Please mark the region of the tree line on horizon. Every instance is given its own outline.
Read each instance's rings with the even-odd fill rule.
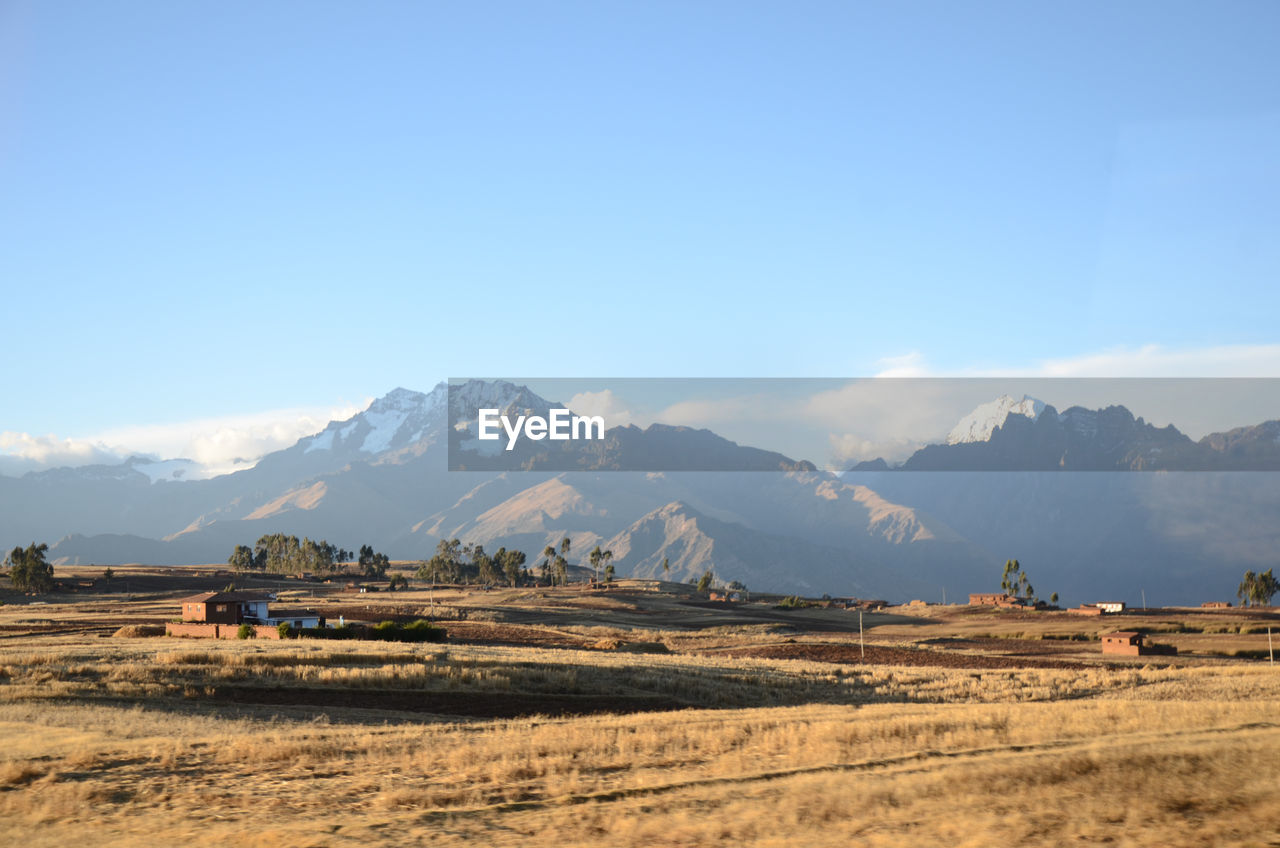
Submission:
[[[380,579],[386,576],[390,561],[386,555],[375,551],[371,545],[362,545],[357,558],[355,553],[322,540],[314,541],[306,537],[300,540],[297,536],[278,533],[260,536],[253,548],[238,544],[227,562],[238,574],[256,571],[277,574],[309,573],[324,576],[346,571],[348,563],[353,563],[360,575],[374,579]]]
[[[571,548],[570,537],[564,536],[558,546],[546,545],[537,575],[529,571],[526,553],[502,547],[491,557],[480,544],[464,543],[460,539],[440,540],[432,557],[421,563],[414,575],[420,579],[451,583],[567,585],[568,579],[568,558]],[[388,556],[363,544],[357,554],[322,540],[277,533],[260,536],[253,548],[237,544],[228,562],[239,574],[254,571],[282,574],[310,572],[321,576],[346,571],[350,562],[360,575],[373,579],[385,579],[390,563]],[[57,588],[52,565],[47,561],[48,543],[32,543],[28,547],[15,546],[1,564],[15,590],[42,595]],[[1246,571],[1236,593],[1242,606],[1268,606],[1280,589],[1280,582],[1269,568],[1263,572]],[[1006,561],[1000,588],[1013,596],[1033,599],[1035,595],[1025,572],[1017,560]],[[614,579],[613,552],[598,545],[586,557],[598,581],[608,583]],[[407,577],[393,574],[391,588],[408,586]],[[698,583],[699,590],[710,587],[713,577],[709,570]],[[107,567],[103,576],[110,582],[113,570]],[[669,574],[669,562],[665,558],[661,567]],[[1058,601],[1056,591],[1050,601]]]
[[[536,574],[526,566],[529,557],[522,551],[501,547],[491,556],[480,543],[465,543],[457,538],[439,541],[434,555],[420,566],[415,575],[420,579],[448,583],[475,583],[489,585],[503,582],[513,587],[525,584],[556,586],[568,584],[568,559],[571,549],[571,539],[566,535],[557,546],[547,545],[542,552],[543,557]],[[588,555],[587,560],[595,572],[597,582],[611,583],[615,576],[612,550],[602,550],[598,544]]]
[[[421,562],[414,575],[419,579],[452,584],[506,584],[514,587],[523,584],[567,585],[568,581],[568,558],[571,548],[570,538],[565,536],[557,547],[547,545],[537,576],[526,567],[527,555],[521,551],[502,547],[490,555],[480,543],[466,543],[457,538],[440,540],[432,556]],[[276,574],[308,573],[323,576],[349,572],[348,563],[353,563],[355,573],[370,579],[385,579],[390,563],[389,557],[367,545],[361,545],[357,559],[354,553],[323,540],[314,540],[281,533],[260,536],[253,547],[237,544],[227,563],[238,573],[262,572]],[[610,582],[614,579],[613,552],[597,546],[588,554],[588,561],[596,574],[597,581]],[[409,585],[404,575],[392,575],[392,589]]]

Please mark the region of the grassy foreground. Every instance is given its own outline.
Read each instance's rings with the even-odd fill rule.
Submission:
[[[1278,845],[1280,835],[1280,673],[1266,665],[1003,670],[839,666],[793,661],[494,647],[208,642],[52,637],[0,655],[0,839],[22,845],[134,845],[217,839],[251,846],[394,845],[832,845]],[[501,719],[446,717],[419,710],[368,708],[451,694],[486,700],[512,699],[537,708],[542,697],[581,697],[585,714]],[[659,711],[599,712],[604,697],[663,700]]]

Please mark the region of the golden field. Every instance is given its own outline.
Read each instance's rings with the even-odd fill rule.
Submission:
[[[782,611],[769,600],[733,607],[706,604],[681,587],[638,583],[605,593],[558,590],[423,590],[370,597],[285,582],[270,589],[336,618],[436,617],[450,633],[446,644],[127,637],[161,631],[182,592],[195,591],[190,570],[137,568],[103,587],[34,605],[11,597],[0,616],[0,840],[29,846],[177,844],[205,839],[254,846],[425,845],[793,846],[1280,845],[1280,670],[1264,661],[1268,628],[1280,623],[1269,610],[1152,610],[1106,619],[914,604],[864,615],[865,638],[856,611],[821,607]],[[1181,651],[1178,657],[1107,657],[1100,654],[1099,633],[1137,628]]]
[[[206,839],[264,846],[379,845],[828,845],[840,840],[862,845],[1280,845],[1280,674],[1266,663],[987,670],[830,664],[783,660],[472,645],[405,645],[49,636],[6,644],[0,663],[0,832],[23,845],[131,845]],[[542,695],[571,693],[586,700],[582,715],[469,718],[361,706],[373,695],[511,697],[535,706]],[[671,698],[668,709],[624,713],[591,711],[593,696]],[[273,690],[304,694],[288,703],[255,704]],[[218,687],[260,691],[262,698],[222,699]],[[351,696],[317,707],[305,693],[340,693]]]

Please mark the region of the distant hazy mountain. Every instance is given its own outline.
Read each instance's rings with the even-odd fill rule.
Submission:
[[[4,547],[54,539],[54,561],[103,564],[225,562],[233,547],[277,531],[327,539],[351,550],[366,542],[398,559],[427,558],[439,539],[452,537],[525,550],[533,563],[542,547],[570,535],[575,564],[596,544],[614,547],[619,574],[651,574],[666,556],[677,576],[688,578],[710,568],[724,581],[737,579],[758,590],[932,597],[996,589],[1003,560],[1018,557],[1043,595],[1056,590],[1071,603],[1112,595],[1135,602],[1144,588],[1153,603],[1230,598],[1243,570],[1271,567],[1280,537],[1280,476],[1268,474],[1075,474],[1058,471],[1004,473],[867,471],[843,478],[813,471],[703,472],[448,472],[447,443],[466,434],[449,426],[449,414],[469,416],[477,405],[514,411],[553,408],[523,386],[478,382],[421,393],[398,388],[358,413],[263,459],[251,469],[207,480],[183,481],[144,471],[139,463],[48,471],[0,480],[0,540]],[[970,417],[953,444],[932,446],[911,460],[962,468],[976,450],[984,461],[1034,460],[1046,467],[1151,467],[1168,456],[1216,456],[1227,465],[1270,461],[1280,428],[1274,421],[1192,442],[1173,428],[1154,428],[1120,408],[1064,411],[1009,397]],[[705,430],[616,428],[597,453],[582,452],[588,468],[664,451],[693,458],[723,450],[725,459],[782,467],[780,455],[735,445]]]
[[[775,453],[737,445],[706,430],[665,426],[616,428],[577,456],[584,468],[609,468],[648,462],[665,467],[713,464],[771,469],[769,473],[482,473],[445,471],[447,440],[468,435],[448,426],[449,414],[470,421],[477,407],[541,414],[560,406],[511,383],[473,381],[452,389],[441,384],[427,394],[397,388],[355,416],[261,459],[253,468],[213,479],[181,482],[142,472],[134,465],[59,470],[0,480],[0,533],[14,544],[53,538],[54,561],[102,564],[224,562],[235,544],[250,544],[264,533],[283,532],[328,539],[351,549],[368,541],[396,558],[426,558],[438,539],[455,536],[492,546],[520,547],[531,555],[568,534],[574,541],[573,562],[661,506],[679,500],[702,517],[700,526],[714,528],[713,559],[699,563],[728,581],[766,572],[779,588],[803,592],[818,584],[800,568],[805,558],[779,551],[828,551],[809,562],[826,577],[874,589],[916,584],[899,580],[888,549],[934,538],[905,507],[896,515],[882,504],[869,507],[830,475],[775,473],[774,468],[813,468]],[[833,551],[840,551],[847,569],[828,566]],[[968,547],[959,558],[967,567],[979,561]],[[825,537],[825,544],[787,535],[792,532]],[[840,526],[820,528],[823,515],[836,516]],[[955,533],[942,530],[958,546],[965,546]]]
[[[1280,422],[1274,421],[1225,433],[1212,434],[1196,443],[1171,425],[1158,429],[1120,405],[1092,411],[1075,405],[1062,412],[1027,397],[1017,403],[1005,395],[994,402],[980,406],[953,429],[945,444],[933,444],[921,448],[894,470],[913,471],[1280,471]],[[891,467],[881,460],[855,464],[853,471],[882,471]]]
[[[900,595],[916,593],[924,582],[884,571],[878,564],[865,562],[849,550],[818,545],[798,538],[764,533],[741,524],[713,519],[680,502],[672,502],[648,513],[605,542],[604,547],[614,552],[614,563],[622,572],[642,577],[683,581],[695,580],[711,567],[718,576],[729,575],[758,591],[865,596],[871,584],[884,594]]]

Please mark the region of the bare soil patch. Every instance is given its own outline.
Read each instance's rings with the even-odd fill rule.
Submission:
[[[1081,668],[1083,663],[1044,658],[981,655],[942,650],[925,650],[877,645],[866,645],[865,656],[858,645],[799,643],[784,643],[780,644],[729,649],[715,652],[722,656],[801,660],[852,665],[892,665],[972,669]]]
[[[549,648],[588,649],[598,640],[544,627],[464,621],[459,622],[440,622],[446,630],[448,642],[466,644],[487,644]]]

